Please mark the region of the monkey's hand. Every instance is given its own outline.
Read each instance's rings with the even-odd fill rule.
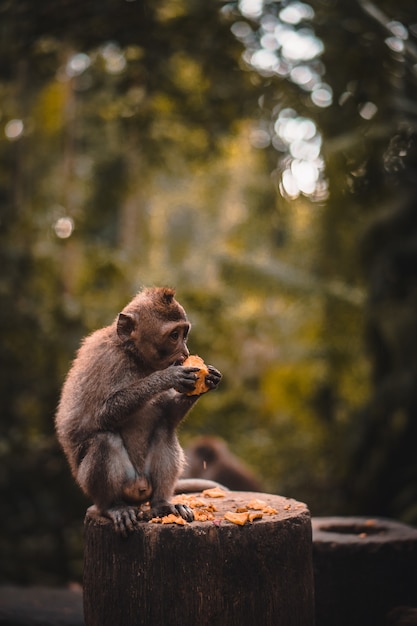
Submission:
[[[198,367],[186,367],[173,365],[160,372],[166,376],[171,387],[180,393],[185,393],[194,389],[197,378]]]
[[[210,390],[216,389],[220,382],[222,378],[222,374],[217,369],[210,365],[206,366],[208,367],[209,373],[205,376],[205,381]]]

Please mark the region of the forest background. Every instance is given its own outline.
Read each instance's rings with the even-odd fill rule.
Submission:
[[[193,324],[189,348],[224,372],[221,389],[201,400],[180,431],[183,446],[202,433],[219,436],[257,473],[267,491],[307,501],[313,515],[346,514],[385,515],[417,525],[417,132],[417,10],[415,0],[309,0],[242,0],[235,2],[188,0],[4,0],[0,6],[0,493],[0,581],[55,584],[82,579],[82,519],[88,503],[73,482],[54,435],[53,418],[62,382],[83,335],[110,322],[142,285],[173,285]]]

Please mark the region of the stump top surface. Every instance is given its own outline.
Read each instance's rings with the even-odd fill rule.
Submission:
[[[205,529],[212,526],[223,527],[242,526],[224,518],[229,513],[235,514],[241,511],[244,516],[245,510],[250,514],[261,514],[260,518],[246,521],[243,526],[274,524],[298,518],[310,518],[310,513],[307,505],[294,499],[266,493],[250,492],[224,491],[224,497],[207,497],[201,492],[190,494],[176,495],[174,501],[191,505],[194,511],[204,511],[205,507],[194,507],[191,503],[196,500],[205,504],[207,508],[216,507],[212,514],[213,518],[206,521],[195,521],[181,525],[171,523],[139,522],[137,528],[152,527],[177,527],[179,531],[184,528]],[[111,525],[111,521],[97,512],[96,507],[92,506],[87,510],[86,521],[95,525],[105,526]]]

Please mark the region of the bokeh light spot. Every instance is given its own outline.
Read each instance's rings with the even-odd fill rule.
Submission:
[[[374,117],[378,110],[377,106],[372,102],[367,102],[360,106],[359,110],[359,114],[363,119],[368,120],[372,119]]]
[[[54,227],[54,231],[58,238],[65,239],[69,238],[72,234],[74,229],[74,223],[71,217],[61,217],[55,222]]]
[[[256,128],[251,131],[249,139],[252,146],[259,149],[263,149],[269,146],[271,142],[270,134],[266,131],[260,128]]]
[[[19,139],[23,133],[24,129],[24,125],[22,120],[18,119],[11,119],[5,126],[4,132],[7,138],[12,141]]]
[[[242,14],[247,17],[252,18],[260,17],[262,13],[263,9],[263,0],[239,0],[239,9]]]
[[[282,21],[290,24],[295,25],[299,24],[303,20],[308,19],[312,19],[314,16],[314,11],[312,7],[304,3],[298,2],[292,2],[279,12],[279,16]]]
[[[386,45],[394,52],[397,53],[403,53],[404,51],[404,40],[398,37],[394,36],[386,39],[385,40]]]
[[[126,59],[123,52],[119,46],[113,42],[109,42],[102,48],[101,53],[103,58],[105,62],[105,68],[108,73],[116,75],[122,73],[126,68]]]
[[[68,77],[73,77],[78,76],[82,74],[91,64],[91,59],[87,54],[83,53],[77,53],[72,56],[67,63],[65,71]]]
[[[323,108],[327,107],[331,105],[333,101],[333,92],[330,86],[326,84],[322,83],[314,89],[311,95],[311,99],[316,106]]]

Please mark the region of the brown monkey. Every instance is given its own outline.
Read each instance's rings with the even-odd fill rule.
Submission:
[[[225,441],[217,437],[209,436],[202,436],[193,441],[190,446],[186,448],[185,453],[187,464],[183,476],[189,478],[202,478],[217,481],[229,489],[241,491],[262,491],[262,487],[260,482],[251,472],[229,449]]]
[[[195,386],[197,368],[181,366],[189,355],[187,341],[190,325],[183,307],[174,299],[175,290],[166,288],[153,288],[142,291],[127,305],[112,324],[89,335],[82,344],[64,383],[56,418],[57,437],[68,459],[73,475],[83,490],[93,501],[100,512],[112,520],[116,531],[124,535],[133,529],[138,520],[175,512],[189,521],[193,518],[192,512],[187,506],[170,504],[177,480],[183,470],[184,456],[176,435],[176,428],[200,396],[186,394]],[[206,381],[209,389],[216,389],[222,374],[210,365]],[[149,513],[140,512],[138,505],[150,500],[151,509]]]

